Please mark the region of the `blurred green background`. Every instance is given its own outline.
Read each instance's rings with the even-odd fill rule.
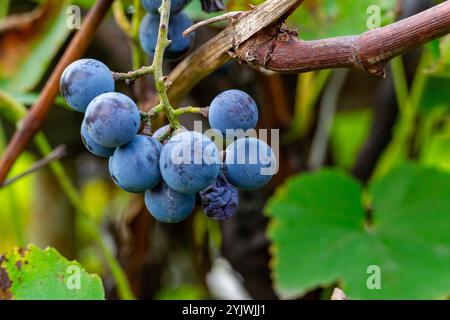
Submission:
[[[262,192],[241,192],[239,214],[229,221],[218,223],[207,219],[200,209],[187,221],[178,225],[162,225],[154,221],[145,209],[142,197],[127,194],[116,188],[109,178],[106,161],[93,157],[85,151],[79,136],[80,115],[70,111],[59,96],[40,134],[14,165],[10,178],[20,174],[58,145],[65,144],[69,154],[63,160],[0,190],[0,254],[32,243],[42,248],[53,247],[65,258],[78,261],[88,272],[100,275],[102,284],[92,280],[93,289],[82,298],[98,298],[103,285],[106,298],[173,299],[248,299],[300,298],[305,299],[329,299],[333,288],[339,285],[351,299],[446,299],[450,292],[450,63],[450,37],[446,36],[389,63],[386,79],[378,79],[354,70],[327,70],[298,75],[265,75],[232,61],[199,83],[181,105],[207,106],[220,91],[233,88],[244,89],[258,101],[261,115],[259,128],[281,130],[280,172]],[[53,1],[1,0],[0,5],[0,155],[29,106],[33,104],[50,73],[74,34],[66,25],[69,5],[80,5],[84,16],[95,0]],[[370,6],[378,6],[383,26],[443,1],[349,0],[307,0],[288,20],[288,26],[299,29],[299,37],[307,40],[366,32]],[[140,1],[116,0],[116,4],[102,24],[85,56],[101,60],[115,71],[126,71],[147,62],[116,22],[121,13],[131,20]],[[51,266],[71,264],[53,252],[44,252],[30,246],[30,261],[39,261],[41,274],[49,273]],[[133,87],[122,84],[118,89],[143,104],[154,95],[150,80],[144,79]],[[197,31],[196,47],[219,32],[226,25],[218,24]],[[382,289],[370,290],[368,266],[380,266]],[[212,16],[201,11],[200,1],[192,0],[186,12],[196,21]],[[228,0],[227,10],[243,10],[262,1]],[[24,295],[16,285],[15,298],[42,298],[31,291]],[[71,298],[55,290],[48,297]],[[189,128],[194,118],[185,117],[182,123]],[[12,259],[21,259],[17,252],[8,254]],[[167,63],[167,72],[175,66]]]

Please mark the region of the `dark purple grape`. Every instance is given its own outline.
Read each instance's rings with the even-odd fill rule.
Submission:
[[[141,0],[142,4],[147,11],[151,13],[154,13],[158,14],[162,3],[162,0]],[[176,14],[180,12],[190,1],[191,0],[172,0],[171,3],[171,7],[170,14]]]
[[[223,0],[201,0],[202,4],[202,10],[209,13],[214,12],[221,11],[225,9],[225,4],[224,6]]]
[[[237,189],[227,181],[223,174],[220,174],[217,180],[209,187],[199,193],[204,211],[208,217],[217,220],[225,220],[234,216],[237,211],[239,204],[239,199]]]
[[[192,21],[186,13],[181,12],[170,17],[168,32],[168,37],[171,43],[165,51],[164,56],[166,59],[174,61],[179,59],[185,56],[191,48],[194,42],[195,33],[192,33],[185,38],[182,33],[192,25]],[[159,29],[160,19],[160,15],[158,14],[149,13],[145,16],[140,25],[139,34],[140,42],[143,49],[149,56],[153,57],[155,53]]]

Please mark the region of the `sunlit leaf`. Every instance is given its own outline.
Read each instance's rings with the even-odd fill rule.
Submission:
[[[0,272],[2,281],[0,283],[0,299],[31,300],[82,300],[89,299],[100,300],[104,299],[104,290],[101,280],[98,276],[89,274],[76,262],[70,262],[60,255],[55,249],[49,248],[42,250],[32,244],[22,250],[17,248],[10,252],[0,257]]]

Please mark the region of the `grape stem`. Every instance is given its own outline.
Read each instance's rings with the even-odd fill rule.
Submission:
[[[219,16],[214,17],[206,20],[203,20],[193,25],[184,31],[183,34],[184,37],[188,36],[189,34],[202,27],[219,22],[226,21],[226,20],[231,21],[233,21],[239,18],[242,14],[246,12],[247,11],[231,11]]]
[[[177,117],[183,114],[191,113],[192,114],[199,114],[206,118],[208,117],[209,109],[208,107],[202,108],[190,106],[186,106],[188,107],[177,108],[179,109],[174,110],[174,112]]]
[[[209,111],[209,107],[202,108],[198,107],[188,106],[187,107],[183,107],[173,110],[173,112],[174,116],[178,118],[181,115],[190,113],[191,114],[199,114],[204,117],[208,118]],[[142,121],[149,123],[151,123],[151,121],[155,119],[160,112],[164,111],[164,108],[162,104],[160,104],[152,108],[150,112],[146,113],[145,112],[141,112],[141,117]]]
[[[126,80],[130,80],[134,81],[143,76],[154,73],[153,72],[153,66],[143,66],[137,70],[124,73],[113,72],[113,76],[114,80],[119,81]]]
[[[113,77],[116,81],[125,80],[129,80],[134,81],[141,77],[149,74],[153,74],[157,94],[159,98],[159,104],[152,108],[148,114],[141,113],[141,119],[149,126],[151,125],[151,121],[161,112],[163,112],[167,118],[173,130],[181,128],[178,118],[180,115],[188,113],[199,114],[205,117],[208,117],[209,108],[200,108],[191,106],[180,108],[175,110],[171,104],[168,97],[167,90],[170,85],[166,80],[166,78],[163,73],[163,68],[164,52],[171,42],[168,38],[168,29],[170,17],[171,0],[162,0],[159,10],[160,14],[160,18],[159,31],[153,61],[150,66],[144,66],[136,70],[124,73],[113,72]]]
[[[180,123],[170,102],[167,94],[166,79],[163,74],[163,62],[165,50],[171,43],[168,37],[168,31],[170,16],[171,0],[162,0],[160,9],[160,19],[159,32],[153,61],[151,67],[153,69],[153,73],[155,84],[155,88],[159,98],[159,102],[172,128],[176,130],[181,127]]]

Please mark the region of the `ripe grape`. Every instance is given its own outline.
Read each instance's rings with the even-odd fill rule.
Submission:
[[[156,186],[161,180],[161,174],[159,168],[159,158],[162,148],[161,143],[152,137],[143,135],[136,135],[134,139],[124,146],[117,148],[109,162],[109,168],[111,176],[114,181],[118,186],[126,191],[133,193],[141,193]]]
[[[165,183],[161,183],[154,189],[146,191],[145,196],[145,203],[147,208],[153,217],[159,221],[165,223],[177,223],[186,219],[193,212],[195,205],[195,194],[186,194],[180,193],[168,187]]]
[[[228,146],[226,150],[226,158],[224,166],[224,171],[227,178],[233,185],[241,189],[247,190],[251,190],[263,187],[265,185],[271,180],[276,168],[276,160],[273,150],[264,142],[255,138],[246,137],[246,138],[239,139]]]
[[[114,91],[115,85],[112,74],[108,67],[101,62],[93,59],[81,59],[70,64],[63,73],[60,80],[60,90],[64,98],[70,107],[79,112],[84,112],[91,101],[96,97],[101,94]]]
[[[159,12],[159,8],[161,7],[162,0],[141,0],[143,7],[149,12],[158,14],[157,13]],[[191,0],[172,0],[171,3],[171,8],[170,12],[171,14],[175,14],[181,11],[190,1]]]
[[[156,139],[158,140],[160,139],[169,132],[170,128],[170,125],[168,124],[161,127],[154,132],[152,136]]]
[[[219,151],[213,142],[207,137],[201,133],[190,131],[185,131],[175,135],[165,144],[161,153],[160,162],[160,167],[163,179],[168,185],[171,188],[178,192],[190,194],[198,192],[209,186],[218,176],[220,168]]]
[[[181,34],[192,25],[192,21],[186,13],[181,12],[170,17],[168,32],[168,38],[173,42],[165,49],[164,57],[169,60],[175,60],[181,58],[189,51],[193,44],[194,40],[194,33],[192,33],[186,37]],[[141,22],[139,33],[141,45],[145,52],[152,57],[154,56],[157,41],[160,19],[159,14],[148,13]]]
[[[217,180],[207,188],[199,193],[202,202],[202,206],[207,216],[213,219],[222,221],[231,218],[237,211],[239,204],[239,200],[238,193],[235,187],[230,184],[226,179],[223,174],[220,174]]]
[[[221,93],[211,102],[209,113],[209,122],[212,128],[220,130],[225,135],[227,129],[237,130],[240,129],[246,130],[255,128],[258,120],[258,111],[257,106],[253,98],[246,93],[240,90],[229,90]]]
[[[105,93],[94,99],[89,105],[86,111],[85,118],[87,129],[90,136],[94,141],[103,146],[112,148],[122,146],[131,141],[137,133],[140,127],[140,112],[133,100],[123,94],[117,93]]]
[[[202,4],[202,10],[209,13],[218,11],[225,10],[225,6],[223,2],[223,0],[201,0]]]
[[[170,135],[168,135],[169,131],[171,128],[169,124],[168,124],[161,127],[154,132],[152,136],[156,139],[160,141],[165,135],[166,137],[166,138],[163,142],[163,143],[167,142],[170,138]],[[186,128],[182,126],[181,128],[174,132],[171,132],[171,135],[175,134],[179,132],[187,130]]]
[[[81,135],[82,141],[85,147],[93,154],[100,157],[104,157],[107,158],[112,156],[115,150],[114,148],[110,148],[104,147],[95,142],[89,135],[87,129],[86,122],[84,119],[81,126]]]

